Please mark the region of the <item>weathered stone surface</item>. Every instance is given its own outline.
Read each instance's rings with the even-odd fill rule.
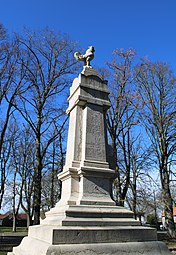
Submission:
[[[137,226],[120,226],[116,227],[112,226],[95,227],[91,226],[90,227],[86,226],[82,227],[72,226],[63,226],[55,228],[52,226],[45,226],[41,227],[34,227],[30,228],[29,237],[38,239],[54,245],[61,244],[78,244],[104,243],[110,243],[133,242],[143,242],[143,240],[148,241],[156,241],[157,239],[156,233],[155,229],[145,227]]]
[[[42,254],[51,255],[107,255],[128,255],[126,254],[135,255],[171,255],[171,254],[164,243],[156,241],[154,242],[142,242],[114,243],[107,243],[85,244],[77,244],[55,245],[51,245],[42,241],[36,239],[30,238],[24,238],[22,242],[23,242],[23,247],[14,247],[14,253],[8,253],[8,255],[44,255]]]
[[[61,254],[68,255],[73,255],[77,254],[82,255],[128,255],[126,254],[135,255],[142,255],[140,254],[147,255],[171,255],[171,254],[167,248],[166,245],[161,242],[148,242],[138,243],[132,242],[134,243],[123,243],[119,244],[115,243],[107,244],[102,243],[96,244],[86,245],[88,244],[82,245],[61,245],[57,247],[55,246],[49,247],[47,255]]]

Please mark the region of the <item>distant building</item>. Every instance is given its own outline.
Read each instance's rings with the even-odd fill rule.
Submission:
[[[165,214],[163,211],[162,216],[162,224],[164,228],[166,227],[165,222]],[[176,207],[173,207],[173,211],[174,223],[176,223]]]
[[[8,212],[4,214],[0,214],[0,226],[11,227],[13,226],[13,216],[12,212]],[[19,227],[26,227],[27,225],[27,214],[23,213],[19,213],[17,216],[16,222],[16,226]]]

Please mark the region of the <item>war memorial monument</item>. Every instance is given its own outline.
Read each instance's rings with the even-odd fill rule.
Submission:
[[[171,254],[164,243],[157,241],[157,234],[155,229],[141,226],[139,221],[135,220],[131,211],[122,207],[116,206],[110,195],[112,181],[115,176],[115,171],[109,168],[107,157],[107,140],[105,116],[110,104],[108,97],[109,93],[107,84],[91,66],[90,63],[94,56],[94,47],[90,46],[84,55],[76,51],[75,58],[84,62],[83,71],[74,80],[70,89],[69,104],[67,111],[70,117],[68,136],[66,160],[65,166],[62,173],[57,176],[62,183],[62,192],[61,199],[52,210],[46,213],[46,218],[38,225],[29,227],[28,236],[24,238],[19,246],[14,248],[8,255],[110,255],[124,255],[128,254],[133,255],[167,255]]]

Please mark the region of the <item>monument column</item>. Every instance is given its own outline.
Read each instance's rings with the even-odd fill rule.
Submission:
[[[66,163],[63,172],[57,176],[62,182],[62,198],[59,204],[89,204],[114,205],[114,201],[110,198],[111,188],[111,181],[114,176],[114,170],[110,169],[107,160],[107,133],[105,120],[106,116],[106,112],[110,105],[108,97],[109,93],[107,85],[107,82],[102,80],[94,69],[90,67],[84,67],[83,72],[74,80],[70,90],[69,105],[67,112],[70,116],[67,148]]]

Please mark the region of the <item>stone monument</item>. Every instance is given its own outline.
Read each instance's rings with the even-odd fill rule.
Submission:
[[[85,55],[75,52],[75,58],[84,62],[83,71],[74,80],[70,89],[69,104],[67,111],[70,117],[67,147],[66,162],[63,172],[57,176],[62,182],[62,194],[61,199],[53,209],[46,213],[46,218],[42,220],[40,225],[30,227],[28,236],[24,238],[19,246],[13,248],[13,252],[7,254],[20,255],[58,255],[62,254],[67,255],[121,255],[126,254],[137,255],[141,254],[148,255],[169,255],[170,253],[165,244],[157,241],[157,234],[155,229],[147,227],[142,227],[138,221],[133,218],[133,213],[122,207],[116,206],[111,197],[111,183],[115,175],[114,170],[110,169],[107,160],[107,140],[105,114],[110,105],[108,97],[109,93],[107,83],[107,81],[102,80],[98,73],[89,65],[94,56],[94,49],[91,45]]]

